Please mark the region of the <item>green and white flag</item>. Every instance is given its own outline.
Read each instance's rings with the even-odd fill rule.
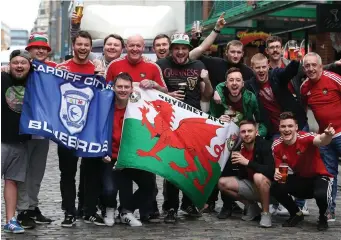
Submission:
[[[217,182],[229,156],[230,152],[238,138],[239,129],[233,122],[224,124],[217,119],[168,95],[155,90],[146,90],[134,85],[134,91],[131,97],[126,110],[119,153],[116,168],[135,168],[152,172],[163,177],[174,184],[186,194],[193,202],[197,207],[202,208],[207,200]]]

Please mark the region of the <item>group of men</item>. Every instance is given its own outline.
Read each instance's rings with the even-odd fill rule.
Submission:
[[[269,58],[259,52],[251,58],[251,68],[242,63],[244,45],[235,39],[227,44],[225,52],[226,59],[205,56],[204,52],[210,47],[226,23],[222,14],[208,37],[198,46],[198,40],[177,32],[171,38],[162,33],[154,38],[153,47],[158,59],[155,63],[143,57],[144,39],[139,35],[130,36],[125,43],[120,35],[110,34],[104,39],[103,54],[99,59],[89,60],[92,46],[92,39],[89,33],[79,29],[79,23],[72,25],[73,58],[59,64],[47,61],[48,54],[51,50],[45,37],[36,34],[31,37],[26,51],[16,50],[11,53],[9,69],[2,69],[2,174],[5,180],[4,193],[6,209],[6,219],[5,232],[22,233],[25,228],[34,228],[37,223],[49,223],[53,220],[42,215],[38,207],[38,196],[45,169],[48,147],[48,139],[18,134],[23,95],[28,74],[32,71],[31,60],[33,58],[54,67],[75,73],[104,75],[108,84],[112,84],[115,92],[115,106],[112,137],[112,155],[101,158],[82,158],[80,168],[80,178],[77,209],[75,180],[78,159],[71,150],[59,145],[58,150],[62,204],[65,216],[61,227],[72,227],[79,216],[87,223],[112,226],[117,222],[139,227],[144,223],[160,221],[160,213],[156,199],[158,192],[155,174],[137,169],[113,170],[119,149],[124,115],[129,98],[133,90],[133,82],[138,82],[141,88],[154,89],[163,92],[196,108],[207,112],[225,122],[233,122],[240,127],[241,145],[235,147],[216,188],[208,200],[204,212],[214,211],[219,189],[224,204],[217,217],[226,219],[238,208],[235,199],[246,205],[242,220],[249,221],[261,216],[260,224],[263,228],[272,226],[270,203],[278,207],[283,205],[291,216],[282,226],[293,227],[303,220],[305,199],[315,198],[319,209],[318,230],[328,229],[328,221],[335,221],[335,201],[337,189],[338,159],[341,152],[341,92],[340,61],[323,67],[321,57],[315,53],[309,53],[289,63],[281,57],[282,43],[280,37],[272,36],[266,40],[266,52]],[[179,208],[191,216],[200,217],[202,213],[184,193],[180,207],[179,188],[165,180],[163,184],[164,201],[162,205],[165,223],[176,223]],[[307,110],[308,106],[312,110],[319,126],[320,134],[308,133]],[[284,184],[278,167],[285,162],[289,168],[289,176]],[[136,218],[133,212],[139,208],[140,218]],[[128,51],[126,57],[120,57],[124,48]],[[133,191],[133,181],[138,185],[138,190]],[[185,83],[185,91],[180,87]],[[103,211],[98,214],[98,206]],[[15,210],[19,213],[15,219]],[[117,201],[119,195],[119,208]]]

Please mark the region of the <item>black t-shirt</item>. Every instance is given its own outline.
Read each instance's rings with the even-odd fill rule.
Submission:
[[[187,87],[184,102],[200,110],[201,109],[200,105],[201,95],[200,83],[203,81],[200,76],[202,69],[206,69],[204,65],[201,61],[195,60],[194,61],[190,60],[185,64],[183,65],[176,64],[171,57],[167,57],[163,59],[160,59],[156,62],[160,67],[162,71],[165,82],[167,86],[169,92],[171,92],[179,90],[178,83],[187,83]]]
[[[244,81],[250,80],[253,77],[255,77],[253,70],[246,65],[242,63],[234,64],[229,63],[227,60],[221,58],[202,55],[199,60],[203,62],[209,73],[210,79],[213,89],[215,89],[218,84],[226,81],[225,76],[226,73],[230,68],[235,67],[240,69]]]
[[[30,135],[19,135],[19,126],[25,88],[23,84],[16,83],[16,80],[12,78],[10,74],[3,72],[1,74],[1,91],[2,95],[1,115],[1,142],[6,143],[18,143],[23,142],[30,139]]]

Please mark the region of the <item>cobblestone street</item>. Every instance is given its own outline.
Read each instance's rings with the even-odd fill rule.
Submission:
[[[101,227],[85,223],[80,219],[74,228],[62,228],[60,225],[63,218],[63,213],[61,210],[61,198],[59,185],[60,175],[56,150],[56,145],[51,143],[45,175],[40,193],[40,208],[43,214],[51,218],[55,221],[49,225],[41,225],[33,230],[26,230],[25,234],[19,235],[7,234],[2,231],[1,235],[2,239],[56,239],[60,240],[67,239],[143,239],[197,239],[204,240],[212,239],[216,240],[223,239],[239,240],[244,239],[305,239],[309,240],[322,239],[330,239],[332,240],[341,239],[341,218],[340,214],[341,204],[340,186],[341,184],[341,174],[339,174],[339,195],[337,199],[337,203],[336,222],[328,224],[330,227],[328,231],[322,233],[317,231],[316,224],[318,213],[317,207],[314,200],[308,200],[308,206],[311,214],[305,218],[304,223],[295,228],[284,228],[280,225],[287,217],[273,216],[273,227],[269,229],[263,229],[258,227],[258,222],[245,222],[240,219],[241,215],[235,215],[227,220],[218,220],[214,214],[204,214],[200,219],[190,219],[186,218],[180,213],[180,220],[176,225],[162,223],[156,224],[145,224],[139,228],[134,228],[123,225],[116,225],[113,227]],[[3,194],[2,197],[2,226],[4,223],[4,211]],[[162,205],[162,191],[159,191],[158,198],[159,205]],[[162,188],[162,179],[158,177],[158,183],[159,189]],[[219,199],[216,210],[220,210],[222,203]]]

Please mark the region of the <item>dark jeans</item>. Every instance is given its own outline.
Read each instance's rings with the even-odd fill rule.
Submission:
[[[320,216],[324,216],[328,207],[332,201],[331,194],[332,182],[329,177],[323,176],[318,176],[310,178],[304,178],[294,175],[289,175],[286,184],[281,184],[277,182],[273,182],[271,186],[271,195],[281,204],[288,210],[291,216],[293,216],[300,211],[292,197],[290,195],[300,198],[304,199],[308,199],[315,198],[317,204],[319,209]]]
[[[60,178],[60,188],[62,200],[62,209],[68,214],[75,215],[76,211],[75,207],[76,191],[75,179],[77,168],[78,157],[73,155],[73,151],[66,148],[62,146],[58,146],[58,150],[57,151],[59,160]]]
[[[117,170],[113,171],[113,166],[115,165],[112,162],[108,163],[103,163],[102,169],[102,186],[103,184],[102,198],[103,202],[102,203],[105,207],[112,208],[117,208],[117,195],[118,191],[117,180]]]
[[[101,193],[102,189],[102,183],[101,181],[103,166],[102,158],[100,157],[98,158],[83,158],[84,170],[84,216],[93,216],[97,211],[97,209],[98,199]]]
[[[166,180],[164,180],[164,190],[165,200],[163,205],[163,209],[167,211],[171,209],[172,207],[176,212],[179,208],[179,189],[173,184]],[[183,192],[182,205],[185,208],[194,204],[192,202]]]
[[[78,197],[78,206],[79,210],[82,210],[84,206],[84,166],[83,161],[82,159],[80,166],[80,172],[79,181],[77,197]]]
[[[117,184],[119,190],[120,204],[121,209],[122,207],[122,212],[133,212],[138,208],[140,212],[140,216],[149,216],[152,212],[153,209],[152,206],[155,193],[155,174],[146,171],[135,169],[128,168],[121,170],[117,170],[115,174],[116,174]],[[132,180],[138,185],[138,189],[133,193],[132,188]]]

